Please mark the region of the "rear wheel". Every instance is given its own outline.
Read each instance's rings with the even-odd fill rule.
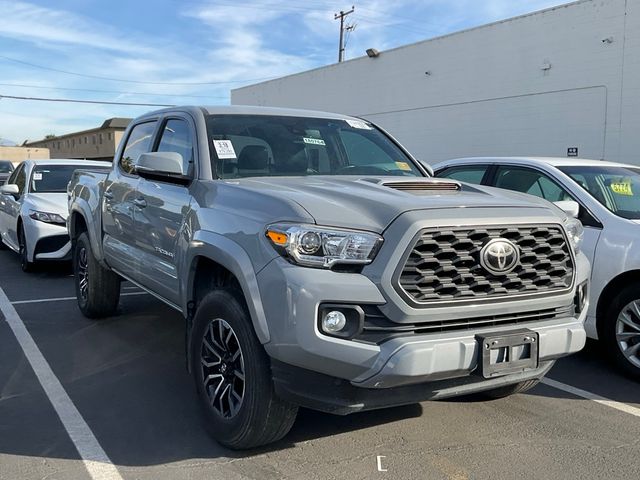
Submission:
[[[529,380],[510,385],[500,387],[482,392],[482,395],[488,398],[493,399],[497,399],[507,397],[515,394],[522,393],[526,392],[538,384],[540,380],[538,378]]]
[[[611,303],[599,331],[601,339],[605,346],[606,353],[611,361],[625,373],[640,380],[640,282],[624,288],[614,299]]]
[[[82,233],[76,241],[73,253],[74,280],[78,305],[82,313],[89,318],[101,318],[113,315],[118,307],[120,292],[120,279],[118,275],[102,266],[95,257],[92,251],[89,239],[86,233]]]
[[[19,251],[21,266],[23,272],[29,272],[33,271],[35,264],[28,259],[28,252],[26,242],[26,237],[23,226],[20,225],[18,233]]]
[[[277,441],[286,435],[295,421],[298,408],[276,396],[272,382],[269,358],[256,337],[246,308],[231,292],[224,290],[210,292],[202,301],[196,311],[190,340],[191,364],[198,395],[206,417],[208,430],[219,443],[234,449],[248,449]]]

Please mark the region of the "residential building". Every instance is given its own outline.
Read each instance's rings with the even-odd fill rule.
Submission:
[[[33,142],[28,142],[24,145],[31,147],[44,147],[49,149],[51,158],[70,158],[112,161],[113,157],[125,130],[131,119],[127,118],[112,118],[104,121],[100,127],[49,138]]]

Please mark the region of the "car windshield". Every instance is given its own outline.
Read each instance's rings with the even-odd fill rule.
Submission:
[[[217,115],[206,118],[212,158],[213,170],[219,178],[236,178],[258,176],[356,175],[424,176],[409,157],[385,135],[367,122],[361,121],[283,116],[251,115]]]
[[[567,166],[558,168],[570,177],[610,211],[619,216],[628,219],[640,219],[640,169],[628,167],[612,166]]]
[[[67,186],[74,171],[81,168],[86,168],[86,165],[36,165],[33,170],[31,177],[30,193],[55,193],[66,192]]]
[[[13,170],[12,164],[11,162],[1,161],[0,162],[0,173],[11,173]]]

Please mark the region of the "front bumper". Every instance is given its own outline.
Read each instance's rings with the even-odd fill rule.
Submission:
[[[329,337],[319,331],[316,320],[320,303],[384,304],[386,300],[374,283],[363,275],[297,267],[278,257],[266,266],[257,276],[266,316],[269,320],[271,340],[263,346],[273,359],[292,366],[346,380],[357,387],[381,389],[468,376],[478,368],[479,348],[475,335],[485,333],[498,333],[527,328],[539,334],[539,365],[583,349],[586,339],[583,325],[586,314],[586,306],[579,317],[567,317],[544,321],[397,337],[378,344]],[[501,305],[502,309],[519,311],[526,302],[520,300]],[[579,284],[587,279],[588,269],[584,273],[582,268],[576,280]],[[430,312],[422,312],[422,322],[429,319]]]
[[[58,260],[66,260],[70,258],[71,252],[71,243],[69,239],[68,233],[65,225],[61,225],[51,224],[34,220],[29,218],[27,222],[25,218],[24,227],[25,231],[27,252],[29,261]]]

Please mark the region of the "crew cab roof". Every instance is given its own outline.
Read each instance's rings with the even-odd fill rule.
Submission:
[[[357,118],[345,115],[320,111],[274,107],[249,106],[239,105],[231,106],[178,106],[154,111],[143,115],[144,117],[156,115],[169,112],[184,111],[194,113],[198,111],[208,115],[227,115],[231,114],[242,115],[258,115],[281,116],[320,118],[343,120],[357,120]]]

